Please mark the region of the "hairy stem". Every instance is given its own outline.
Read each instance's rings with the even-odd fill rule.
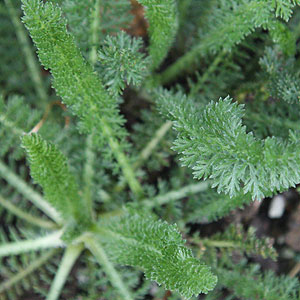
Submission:
[[[46,263],[58,252],[58,249],[52,249],[27,266],[26,268],[20,271],[15,275],[10,278],[6,281],[3,282],[0,286],[0,295],[5,291],[10,289],[20,281],[27,277]]]
[[[122,280],[121,276],[118,273],[111,262],[109,260],[105,252],[98,241],[94,240],[96,239],[92,237],[86,237],[85,240],[86,247],[91,251],[99,263],[103,268],[110,279],[112,285],[117,289],[124,300],[134,300],[131,294]]]
[[[36,216],[34,216],[26,212],[19,208],[15,205],[1,196],[0,197],[0,204],[5,208],[15,215],[24,220],[36,226],[48,229],[53,229],[57,227],[58,226],[54,223],[50,221],[45,220]]]
[[[72,245],[68,246],[64,253],[63,257],[51,286],[49,293],[47,296],[46,300],[58,300],[64,285],[67,280],[69,274],[77,259],[84,248],[83,244],[75,244],[77,245]]]
[[[64,244],[60,238],[62,234],[61,230],[50,234],[44,237],[39,237],[35,239],[27,240],[23,240],[15,242],[7,243],[1,246],[0,247],[0,257],[2,257],[10,255],[16,255],[32,251],[36,251],[42,249],[51,248],[62,247],[65,245]]]
[[[40,99],[41,100],[37,102],[41,108],[46,104],[47,100],[47,94],[43,82],[41,78],[41,72],[35,56],[34,56],[30,42],[25,30],[11,1],[12,0],[4,0],[11,18],[11,20],[16,30],[16,34],[22,50],[24,54],[27,66],[30,72],[29,72],[34,84],[35,89],[37,94]]]
[[[21,194],[30,201],[37,207],[41,210],[48,216],[56,222],[56,223],[61,224],[62,220],[59,214],[42,196],[31,188],[26,182],[16,175],[0,160],[0,174],[2,178],[3,178]]]

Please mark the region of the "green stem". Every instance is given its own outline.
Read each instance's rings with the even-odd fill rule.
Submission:
[[[5,208],[15,215],[24,220],[34,225],[44,228],[48,229],[52,229],[57,228],[57,225],[54,223],[49,221],[43,220],[44,219],[32,215],[23,211],[9,201],[0,196],[0,204]]]
[[[200,240],[200,244],[201,243],[206,246],[212,247],[223,248],[239,248],[239,245],[231,241],[222,240],[216,241],[218,240],[214,240],[204,239],[205,240]]]
[[[109,260],[104,250],[101,246],[101,244],[97,241],[96,241],[94,237],[86,237],[85,240],[86,247],[91,251],[99,263],[103,268],[107,275],[110,279],[112,285],[117,289],[124,300],[134,300],[131,294],[122,280],[121,276],[118,273],[111,262]]]
[[[216,57],[212,63],[209,67],[201,77],[195,85],[194,84],[189,94],[191,96],[195,96],[200,90],[203,86],[205,82],[209,79],[210,75],[215,71],[218,65],[221,61],[225,55],[225,52],[220,52]]]
[[[171,121],[167,121],[157,130],[153,137],[150,141],[141,152],[137,160],[133,165],[133,170],[135,170],[139,168],[142,164],[145,161],[150,157],[153,151],[166,134],[171,127],[172,127],[172,123]],[[126,181],[122,180],[121,182],[117,184],[114,188],[114,192],[115,192],[119,193],[125,189],[126,185]]]
[[[64,285],[67,280],[69,274],[77,259],[81,253],[84,248],[83,244],[77,244],[75,245],[69,245],[66,249],[61,262],[59,266],[59,268],[51,285],[51,287],[46,299],[47,300],[57,300],[59,297],[61,293],[62,289]]]
[[[138,159],[134,165],[133,168],[136,169],[141,166],[142,162],[146,161],[150,156],[159,143],[163,138],[171,127],[172,127],[172,123],[171,121],[167,121],[156,131],[153,137],[143,150],[141,152],[138,158]]]
[[[175,78],[180,74],[181,74],[192,65],[196,58],[204,47],[203,47],[201,42],[201,44],[196,46],[193,48],[183,56],[181,57],[174,63],[170,66],[161,74],[157,75],[157,78],[154,80],[156,84],[160,84],[161,85],[165,84],[169,82]]]
[[[139,182],[136,178],[134,171],[134,170],[130,165],[127,157],[123,152],[117,140],[114,138],[113,133],[111,129],[108,125],[106,121],[102,118],[102,126],[104,134],[105,135],[112,150],[118,162],[122,169],[125,178],[128,183],[129,186],[132,191],[137,198],[138,199],[142,198],[143,194],[143,190]]]
[[[10,289],[20,281],[27,277],[43,265],[48,262],[49,259],[55,255],[58,251],[58,249],[52,249],[33,262],[24,269],[20,271],[14,276],[13,276],[6,281],[1,284],[0,287],[0,295],[5,291]]]
[[[85,155],[86,161],[84,167],[83,179],[84,183],[84,191],[83,191],[86,202],[90,216],[94,219],[93,200],[92,194],[93,186],[93,179],[95,174],[93,166],[94,164],[95,158],[95,154],[93,150],[93,134],[91,134],[87,136],[86,140],[86,144]]]
[[[33,81],[36,92],[41,101],[38,102],[42,108],[46,103],[48,98],[45,89],[43,82],[41,78],[41,74],[39,66],[36,58],[33,54],[32,49],[30,42],[23,25],[20,20],[15,8],[10,0],[4,0],[11,18],[11,20],[15,28],[17,37],[25,57],[26,63]]]
[[[155,206],[160,206],[167,203],[181,199],[190,195],[202,192],[208,189],[210,185],[210,181],[206,181],[204,182],[200,182],[196,184],[192,184],[184,187],[176,191],[172,191],[167,193],[163,195],[157,196],[151,199],[147,199],[142,202],[143,206],[150,208],[157,207]]]
[[[0,174],[2,178],[3,178],[21,194],[26,198],[31,201],[34,205],[43,211],[43,212],[57,223],[60,224],[62,223],[62,219],[58,213],[40,194],[35,191],[24,181],[14,173],[0,160]]]
[[[92,13],[92,20],[93,20],[91,24],[91,45],[90,58],[90,63],[94,66],[97,60],[97,47],[99,40],[100,17],[100,0],[96,0],[95,3],[94,9]]]
[[[93,138],[94,134],[92,133],[87,136],[86,141],[85,157],[86,159],[84,167],[83,179],[84,183],[84,195],[90,216],[95,220],[95,216],[93,208],[93,197],[92,193],[93,185],[93,179],[95,174],[93,166],[95,161],[95,155],[93,145]],[[89,59],[92,66],[94,66],[97,60],[97,45],[99,41],[100,16],[100,0],[96,0],[95,3],[94,9],[92,13],[92,21],[90,30],[91,34],[91,47]]]
[[[0,247],[0,257],[15,255],[32,251],[37,251],[42,249],[51,248],[62,247],[65,245],[64,244],[60,238],[62,234],[61,230],[50,234],[44,237],[40,237],[35,239],[29,240],[23,240],[15,242],[7,243],[1,246]]]

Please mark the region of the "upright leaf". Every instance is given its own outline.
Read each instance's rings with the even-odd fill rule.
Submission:
[[[122,125],[124,124],[124,119],[119,113],[118,104],[118,100],[110,95],[105,89],[100,79],[93,70],[92,66],[85,61],[75,44],[73,37],[66,31],[66,20],[61,17],[61,10],[51,2],[44,3],[39,0],[23,0],[23,7],[24,15],[23,20],[30,33],[33,40],[37,47],[40,60],[46,69],[50,69],[53,76],[53,85],[57,92],[71,109],[73,113],[79,117],[81,121],[80,126],[81,131],[91,133],[92,131],[96,132],[93,141],[100,148],[105,149],[108,144],[114,156],[118,162],[131,189],[139,198],[142,194],[142,189],[133,172],[126,156],[123,151],[127,144],[124,139],[127,134],[125,129]]]
[[[62,215],[65,219],[75,218],[79,222],[88,223],[87,219],[89,219],[87,210],[78,193],[78,188],[74,178],[70,172],[67,165],[66,159],[62,153],[58,150],[56,146],[44,140],[37,134],[32,134],[30,135],[25,135],[22,140],[22,145],[26,150],[30,164],[31,174],[33,178],[43,189],[46,198]]]
[[[175,0],[137,0],[146,8],[146,18],[148,19],[149,23],[150,44],[149,51],[152,58],[152,70],[158,67],[166,56],[174,40],[177,30],[178,25],[177,12],[177,6]]]

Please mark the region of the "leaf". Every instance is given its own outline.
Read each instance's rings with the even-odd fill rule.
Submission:
[[[166,56],[175,38],[178,26],[178,15],[176,1],[174,0],[137,0],[144,6],[146,11],[145,14],[149,22],[149,26],[150,42],[149,52],[152,59],[152,70],[158,67]]]
[[[118,94],[122,92],[126,86],[125,84],[131,84],[136,86],[140,86],[143,79],[149,74],[148,69],[150,61],[143,53],[139,52],[143,44],[141,38],[132,38],[123,31],[122,31],[115,36],[107,36],[102,47],[98,53],[98,58],[104,68],[101,71],[105,83],[114,94]]]
[[[210,268],[203,263],[194,258],[190,249],[186,248],[176,225],[170,225],[165,222],[156,220],[152,215],[140,214],[132,211],[124,213],[124,215],[106,220],[100,221],[98,229],[98,237],[101,243],[105,248],[111,259],[117,263],[139,267],[143,269],[147,278],[151,280],[155,280],[158,284],[164,284],[166,289],[175,290],[185,297],[189,298],[200,293],[206,293],[214,288],[218,279],[211,273]]]
[[[183,166],[187,166],[193,169],[194,177],[198,179],[212,179],[212,187],[216,187],[219,193],[223,192],[232,198],[238,196],[241,190],[244,194],[249,193],[253,199],[260,199],[277,191],[282,191],[294,186],[300,182],[300,159],[299,140],[291,139],[294,133],[290,133],[290,139],[286,141],[275,137],[259,140],[250,132],[246,133],[246,127],[242,125],[242,118],[244,114],[243,106],[233,102],[229,96],[216,102],[211,102],[203,109],[197,109],[195,104],[180,93],[174,94],[160,89],[157,93],[157,103],[161,112],[174,122],[174,127],[178,134],[173,149],[180,154],[180,159]]]
[[[62,153],[58,150],[56,146],[42,139],[41,135],[35,134],[25,135],[22,139],[22,147],[26,150],[29,162],[30,163],[31,175],[36,182],[42,186],[46,198],[62,215],[65,219],[75,218],[80,223],[87,224],[89,219],[87,210],[78,193],[78,188],[74,178],[68,168],[66,159]]]

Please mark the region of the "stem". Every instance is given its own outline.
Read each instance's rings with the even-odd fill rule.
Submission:
[[[83,192],[89,214],[94,220],[93,201],[92,195],[93,183],[93,179],[95,174],[93,166],[95,159],[95,154],[93,150],[93,144],[92,140],[93,138],[93,134],[89,134],[86,139],[86,146],[85,155],[86,159],[84,167],[83,179],[84,183],[84,190]]]
[[[41,75],[40,69],[36,58],[33,54],[31,46],[30,41],[23,26],[15,9],[11,1],[12,0],[4,0],[11,18],[11,20],[15,28],[17,37],[25,57],[26,63],[33,81],[36,92],[41,101],[37,102],[42,106],[46,105],[47,99],[47,94],[42,80],[40,75]]]
[[[172,123],[171,121],[167,121],[157,130],[153,137],[150,141],[141,152],[136,162],[134,163],[133,168],[135,170],[139,168],[142,164],[145,161],[150,157],[153,151],[166,134],[171,127],[172,127]],[[125,189],[126,185],[126,181],[122,180],[121,182],[117,184],[114,188],[114,192],[120,193],[121,192]]]
[[[20,209],[15,205],[9,201],[0,196],[0,204],[5,208],[15,215],[24,220],[34,225],[48,229],[53,229],[57,227],[58,226],[54,223],[49,221],[43,220],[43,219],[25,212],[21,209]]]
[[[138,159],[134,165],[134,169],[138,168],[141,164],[141,163],[145,161],[149,158],[153,151],[166,134],[171,127],[172,127],[172,123],[171,121],[167,121],[157,130],[153,137],[150,141],[142,151],[139,156]]]
[[[130,165],[127,157],[123,152],[118,142],[114,137],[111,129],[108,125],[106,121],[107,120],[102,119],[102,124],[103,132],[106,137],[111,148],[118,162],[122,169],[125,178],[130,188],[134,194],[138,199],[142,198],[143,194],[143,191],[141,186],[138,180],[136,179],[135,174],[133,169]]]
[[[224,248],[239,248],[240,246],[232,241],[220,240],[219,241],[215,240],[203,239],[205,240],[200,240],[200,242],[207,246],[211,247]]]
[[[87,136],[86,141],[85,157],[86,159],[84,167],[83,179],[84,183],[84,191],[83,191],[86,202],[90,216],[95,220],[95,215],[93,209],[93,198],[92,196],[93,180],[95,172],[93,167],[95,159],[95,155],[93,147],[93,132]],[[92,21],[90,30],[91,32],[91,46],[90,55],[89,59],[92,66],[94,66],[97,60],[97,45],[99,41],[98,34],[99,29],[100,25],[100,0],[96,0],[95,3],[94,9],[92,13]]]
[[[218,65],[225,55],[225,52],[220,52],[216,57],[212,63],[209,67],[201,77],[198,81],[192,88],[189,94],[191,96],[192,96],[196,95],[203,86],[205,82],[209,79],[210,75],[215,71]]]
[[[210,185],[210,181],[206,181],[204,182],[200,182],[196,184],[192,184],[184,187],[179,190],[170,192],[160,196],[157,196],[151,199],[147,199],[142,202],[142,204],[146,207],[151,208],[165,204],[188,196],[189,195],[195,194],[199,192],[202,192],[208,189]]]
[[[50,234],[44,237],[40,237],[35,239],[29,240],[23,240],[15,242],[7,243],[1,246],[0,247],[0,257],[13,255],[17,255],[23,253],[32,251],[36,251],[42,249],[49,248],[60,247],[64,246],[64,244],[60,238],[62,234],[62,230],[61,230]]]
[[[90,250],[103,268],[108,276],[110,277],[111,284],[117,289],[124,300],[134,300],[126,286],[122,280],[122,279],[116,270],[113,265],[109,260],[105,252],[98,241],[94,240],[96,239],[92,237],[86,237],[85,240],[86,247]]]
[[[61,293],[63,287],[73,266],[83,249],[84,249],[83,244],[79,244],[75,245],[71,245],[67,247],[64,254],[58,270],[56,274],[53,282],[52,282],[50,290],[46,300],[57,300],[59,297]]]
[[[97,45],[99,41],[99,34],[98,36],[100,25],[100,1],[102,0],[96,0],[95,3],[94,9],[92,13],[92,17],[93,21],[92,20],[90,31],[91,29],[91,45],[90,58],[89,58],[92,65],[93,65],[96,63],[97,59]]]
[[[62,223],[62,220],[60,216],[56,210],[38,193],[31,188],[28,184],[14,173],[0,160],[0,175],[22,195],[29,200],[36,206],[43,211],[43,212],[57,223],[60,224]]]
[[[165,84],[169,82],[175,78],[185,70],[190,68],[190,67],[193,63],[195,59],[199,54],[204,47],[201,45],[205,45],[205,41],[203,44],[198,45],[193,48],[183,56],[181,57],[174,63],[170,66],[161,74],[157,75],[157,79],[155,81],[156,84],[160,84],[161,85]]]
[[[6,281],[1,284],[0,287],[0,294],[9,289],[23,279],[27,277],[32,273],[43,265],[54,255],[59,251],[56,249],[52,249],[33,262],[23,270],[19,271],[16,275],[10,278]]]

